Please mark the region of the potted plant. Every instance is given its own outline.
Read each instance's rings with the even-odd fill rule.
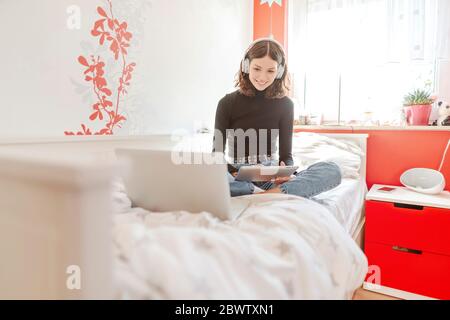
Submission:
[[[431,112],[432,108],[433,100],[430,93],[424,90],[417,89],[404,97],[404,108],[406,119],[408,125],[428,125]]]

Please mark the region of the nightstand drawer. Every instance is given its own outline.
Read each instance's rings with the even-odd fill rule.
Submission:
[[[391,246],[381,244],[366,242],[365,247],[365,252],[369,261],[369,265],[377,265],[380,269],[380,275],[381,285],[409,292],[440,299],[450,299],[450,256],[435,254],[424,252],[409,252],[403,248],[394,248]],[[372,276],[368,273],[368,277]]]
[[[384,202],[371,200],[366,202],[366,241],[382,243],[387,245],[404,247],[413,249],[442,254],[450,256],[450,211],[446,209],[398,204],[390,202]]]

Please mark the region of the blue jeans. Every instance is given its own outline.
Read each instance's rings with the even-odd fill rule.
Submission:
[[[291,194],[307,198],[312,197],[321,193],[332,189],[338,186],[341,182],[341,173],[339,168],[334,162],[320,162],[310,166],[306,169],[300,172],[296,173],[294,177],[289,181],[284,183],[280,186],[281,191],[286,194]],[[228,172],[228,178],[230,186],[230,192],[232,197],[244,195],[252,194],[256,185],[262,189],[267,190],[277,187],[277,185],[271,182],[258,182],[236,181],[232,175]]]

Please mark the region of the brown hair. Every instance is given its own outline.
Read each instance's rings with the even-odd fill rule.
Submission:
[[[265,96],[267,98],[282,98],[286,96],[290,88],[289,87],[288,70],[284,51],[279,43],[269,40],[261,40],[252,45],[246,54],[244,60],[248,58],[250,62],[254,59],[262,58],[268,56],[273,60],[278,62],[278,66],[284,66],[284,72],[281,79],[275,79],[273,83],[266,89]],[[242,70],[243,61],[241,61],[241,67],[237,75],[235,83],[235,87],[238,87],[241,93],[247,96],[256,96],[256,89],[251,82],[249,78],[249,74],[244,73]]]

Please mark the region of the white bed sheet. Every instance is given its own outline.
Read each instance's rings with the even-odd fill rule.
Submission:
[[[337,187],[333,189],[313,197],[313,199],[326,207],[350,235],[353,235],[358,226],[363,214],[363,208],[365,196],[367,192],[367,184],[361,179],[349,179],[347,178],[342,180],[341,184]]]

